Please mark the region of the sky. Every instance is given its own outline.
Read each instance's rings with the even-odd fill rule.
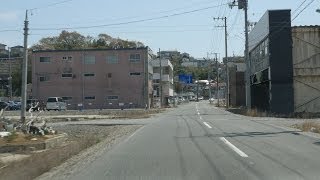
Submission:
[[[244,47],[244,12],[236,7],[231,9],[227,4],[234,0],[163,0],[159,1],[147,0],[118,0],[116,1],[106,0],[11,0],[9,1],[4,1],[0,7],[0,43],[10,46],[23,45],[23,25],[25,16],[25,12],[28,8],[30,34],[28,38],[28,45],[30,46],[36,43],[43,37],[54,36],[58,35],[62,29],[69,28],[68,31],[76,31],[84,35],[96,36],[101,33],[105,33],[115,37],[131,40],[141,41],[155,52],[160,48],[162,50],[177,50],[181,52],[186,52],[195,58],[212,57],[214,53],[219,53],[220,59],[225,55],[224,37],[224,28],[216,26],[224,25],[222,20],[214,20],[213,17],[227,17],[228,31],[228,55],[243,55]],[[292,17],[298,16],[292,23],[292,25],[320,25],[320,13],[315,12],[320,6],[320,0],[249,0],[249,12],[248,14],[250,22],[257,22],[267,9],[291,9]],[[303,8],[313,1],[304,11]]]

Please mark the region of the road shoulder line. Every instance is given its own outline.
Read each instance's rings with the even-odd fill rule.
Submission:
[[[203,122],[204,126],[205,124],[210,130],[212,128],[207,122]]]
[[[246,154],[231,143],[225,138],[224,137],[220,137],[221,142],[222,141],[227,145],[234,151],[239,155],[242,157],[248,158],[247,157],[249,156]]]

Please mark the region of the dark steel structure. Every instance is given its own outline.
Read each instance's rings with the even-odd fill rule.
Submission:
[[[249,51],[250,67],[251,93],[251,99],[252,107],[264,111],[281,114],[286,114],[294,112],[293,83],[292,47],[291,20],[291,10],[270,10],[267,11],[249,34]]]

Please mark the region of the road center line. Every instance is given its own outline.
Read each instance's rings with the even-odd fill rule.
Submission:
[[[239,155],[242,157],[248,157],[248,155],[246,154],[231,143],[225,138],[224,137],[220,137],[221,142],[222,141],[227,145],[234,151]]]
[[[205,124],[210,130],[212,128],[207,122],[203,122],[204,126]]]

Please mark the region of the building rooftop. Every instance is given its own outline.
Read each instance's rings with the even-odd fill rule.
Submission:
[[[35,53],[50,52],[67,52],[84,51],[106,51],[123,50],[146,50],[150,48],[147,45],[146,47],[132,48],[110,48],[88,49],[74,49],[66,50],[68,49],[64,50],[34,50],[31,52]]]

